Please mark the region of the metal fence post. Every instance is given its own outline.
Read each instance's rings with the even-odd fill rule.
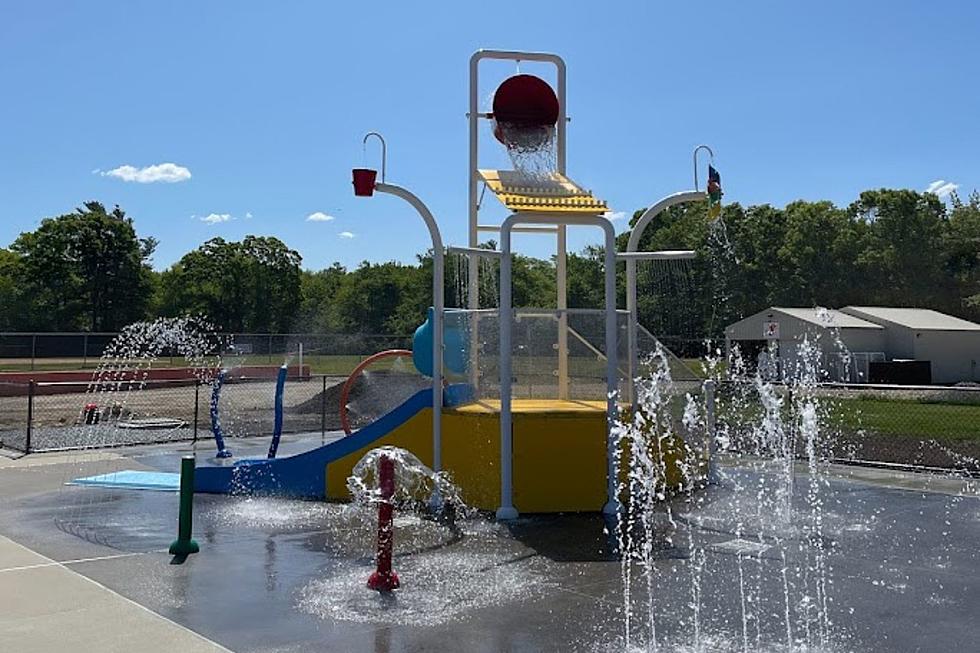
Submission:
[[[195,382],[194,405],[193,432],[193,443],[197,444],[198,436],[199,412],[199,392],[201,383],[200,379],[196,379]]]
[[[705,399],[705,404],[706,414],[705,420],[708,456],[708,482],[714,484],[719,483],[719,477],[716,447],[717,414],[716,407],[716,381],[712,379],[707,379],[703,384],[703,388]]]
[[[83,335],[83,359],[82,366],[84,369],[87,365],[88,343],[89,335],[87,333]]]
[[[272,351],[273,347],[273,336],[271,333],[268,338],[268,361],[271,365],[273,361],[273,355]]]
[[[31,357],[31,364],[30,368],[32,372],[35,370],[36,345],[37,342],[37,333],[32,334]]]
[[[326,391],[327,387],[326,380],[326,375],[322,375],[321,409],[321,444],[325,443],[326,419]]]
[[[34,411],[34,400],[36,384],[32,378],[28,385],[28,408],[27,423],[25,445],[24,450],[25,454],[30,453],[32,436]]]

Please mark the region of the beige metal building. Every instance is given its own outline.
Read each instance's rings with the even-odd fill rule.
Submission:
[[[756,363],[774,378],[790,372],[799,361],[798,348],[805,335],[822,350],[824,367],[830,379],[849,382],[868,382],[870,363],[892,361],[929,361],[932,383],[947,384],[965,381],[980,381],[980,325],[929,309],[850,306],[839,309],[771,307],[728,326],[725,331],[727,350],[736,345],[749,363]],[[764,353],[771,343],[777,353],[773,360]]]
[[[943,384],[971,381],[980,382],[980,324],[975,323],[929,309],[853,306],[841,308],[844,313],[885,326],[885,350],[891,360],[900,359],[931,361],[932,382]]]

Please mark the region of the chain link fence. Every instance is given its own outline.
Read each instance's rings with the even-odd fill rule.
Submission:
[[[69,382],[0,383],[0,446],[22,452],[35,452],[208,439],[212,437],[210,407],[214,388],[212,384],[192,379],[172,381],[155,380],[108,383],[97,389],[93,383]],[[287,378],[283,396],[283,433],[319,433],[325,435],[340,428],[338,416],[340,389],[345,377],[324,375]],[[273,433],[275,379],[228,378],[220,389],[219,413],[221,429],[225,437],[269,436]]]
[[[955,470],[973,475],[980,473],[980,387],[885,386],[822,384],[814,390],[821,432],[819,438],[820,454],[834,462],[928,469]],[[763,428],[764,414],[757,387],[753,383],[730,381],[719,385],[717,422],[731,452],[751,454],[766,438],[760,436],[759,429]],[[777,385],[772,388],[782,403],[776,428],[784,430],[793,443],[797,458],[806,458],[805,439],[800,431],[800,420],[792,386]]]
[[[211,438],[209,409],[212,385],[193,380],[146,380],[138,391],[126,383],[111,394],[95,392],[88,380],[48,381],[40,374],[36,380],[0,378],[0,446],[21,452]],[[980,387],[935,387],[823,384],[814,391],[820,403],[828,456],[835,461],[963,470],[980,473]],[[298,364],[301,350],[306,375],[287,380],[284,398],[284,433],[319,432],[324,434],[339,428],[340,383],[363,358],[384,349],[410,348],[410,336],[347,334],[227,334],[235,345],[236,366]],[[0,370],[92,369],[115,334],[4,334],[0,334]],[[274,379],[233,377],[223,387],[221,397],[222,431],[229,437],[268,436],[273,428]],[[762,415],[757,389],[749,382],[725,382],[718,386],[718,426],[735,452],[755,445],[750,430],[759,426]],[[514,355],[515,391],[533,396],[554,394],[554,370],[553,351],[522,349]],[[603,386],[602,352],[590,348],[592,328],[587,315],[575,322],[569,344],[571,376],[591,388]],[[697,393],[702,381],[679,360],[670,359],[678,391]],[[789,386],[776,385],[776,392],[783,395],[784,424],[795,429]],[[100,424],[87,423],[86,405],[95,402]],[[362,416],[351,415],[357,426],[377,415],[367,405]],[[481,377],[481,383],[493,383],[495,369]],[[415,389],[416,383],[393,382],[394,386]],[[802,439],[796,438],[797,454],[804,455]],[[538,323],[528,321],[518,336]],[[349,404],[357,413],[358,401]],[[158,366],[171,364],[165,357]],[[174,357],[174,367],[184,362]],[[540,366],[545,372],[533,375]]]

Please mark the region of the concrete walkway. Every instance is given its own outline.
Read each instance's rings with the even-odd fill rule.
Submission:
[[[36,553],[0,535],[0,651],[23,653],[87,652],[110,653],[154,652],[215,653],[229,650],[173,622],[73,571],[67,566]]]

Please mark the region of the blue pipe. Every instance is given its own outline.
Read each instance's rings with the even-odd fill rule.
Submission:
[[[216,458],[227,458],[233,455],[231,451],[225,448],[224,438],[221,429],[219,410],[219,404],[221,389],[227,373],[227,369],[222,369],[218,374],[214,382],[210,402],[210,408],[211,428],[217,447]]]
[[[278,448],[282,431],[283,421],[283,397],[285,384],[288,371],[288,367],[284,364],[280,368],[278,373],[275,392],[274,415],[274,430],[268,454],[268,459],[275,459]]]

